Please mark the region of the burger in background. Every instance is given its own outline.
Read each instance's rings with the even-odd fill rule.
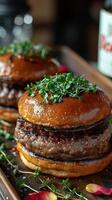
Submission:
[[[51,50],[50,48],[43,45],[34,45],[29,41],[26,41],[22,42],[16,42],[6,47],[0,48],[0,119],[1,121],[0,128],[13,132],[14,131],[13,129],[15,126],[16,119],[18,115],[17,106],[18,101],[19,97],[23,94],[24,89],[28,83],[32,82],[32,83],[43,78],[43,76],[47,74],[52,75],[53,75],[58,72],[58,70],[57,66],[54,62],[54,61],[50,55]],[[11,123],[8,127],[8,123],[3,122],[5,121]]]

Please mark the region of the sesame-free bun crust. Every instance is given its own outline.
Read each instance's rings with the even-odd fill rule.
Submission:
[[[111,111],[110,102],[109,100],[102,91],[98,89],[96,93],[94,93],[82,94],[81,98],[80,99],[69,97],[64,97],[62,103],[42,104],[40,103],[42,100],[41,96],[38,94],[34,97],[29,96],[27,91],[23,94],[19,100],[18,106],[19,112],[20,115],[26,120],[35,124],[53,127],[61,127],[65,128],[83,126],[89,125],[101,120],[109,115]]]
[[[8,53],[0,57],[0,77],[2,77],[5,79],[9,79],[17,81],[27,82],[39,80],[46,74],[53,75],[57,72],[57,68],[53,62],[52,63],[51,58],[42,59],[38,57],[34,57],[27,58],[21,55],[14,56],[10,54],[12,53]]]
[[[44,173],[59,177],[69,177],[73,178],[74,177],[78,177],[87,175],[100,172],[101,171],[109,165],[109,164],[112,160],[112,152],[111,152],[107,155],[101,158],[95,160],[85,161],[68,162],[56,161],[48,159],[40,158],[42,157],[35,156],[29,152],[19,143],[17,145],[18,152],[19,150],[20,157],[23,163],[29,168],[34,170],[38,169]]]

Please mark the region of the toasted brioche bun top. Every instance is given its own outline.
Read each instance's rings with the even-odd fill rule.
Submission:
[[[50,57],[45,59],[41,59],[40,57],[31,57],[27,58],[21,55],[14,56],[10,53],[8,53],[1,56],[0,57],[0,77],[4,78],[5,79],[9,79],[17,81],[27,82],[40,80],[45,74],[54,75],[58,70],[56,66],[52,61]]]
[[[104,92],[98,89],[96,93],[86,93],[82,94],[81,98],[79,99],[71,97],[64,97],[62,102],[60,103],[41,104],[42,99],[40,95],[38,94],[34,97],[29,96],[27,91],[23,94],[19,100],[18,106],[19,110],[19,114],[26,120],[35,124],[53,127],[73,127],[84,126],[92,124],[98,121],[103,119],[108,116],[109,116],[111,111],[110,102],[107,96],[105,96]]]

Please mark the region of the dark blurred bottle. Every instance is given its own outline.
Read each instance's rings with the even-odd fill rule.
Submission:
[[[105,0],[104,4],[104,8],[101,10],[100,15],[100,21],[99,36],[99,40],[98,57],[98,69],[105,75],[112,78],[112,0]]]
[[[31,39],[32,35],[32,28],[33,18],[29,12],[29,8],[25,0],[0,0],[0,46],[3,46],[8,44],[14,41],[15,40],[21,40],[19,41]]]
[[[61,0],[57,0],[57,15],[55,27],[55,44],[58,45],[66,45],[73,49],[74,50],[82,56],[86,58],[87,54],[87,42],[85,38],[86,37],[87,25],[90,19],[88,12],[89,7],[89,3],[88,0],[72,0],[69,2],[70,1]]]

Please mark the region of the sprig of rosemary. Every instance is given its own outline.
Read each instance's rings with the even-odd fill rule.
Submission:
[[[77,197],[78,199],[87,200],[88,200],[82,193],[77,191],[70,182],[69,179],[63,179],[61,183],[60,181],[61,186],[63,187],[64,191],[63,193],[58,190],[57,188],[48,177],[48,179],[43,179],[41,178],[41,174],[39,170],[35,170],[34,172],[30,171],[25,171],[18,168],[18,166],[13,164],[12,161],[12,157],[10,160],[10,158],[6,153],[5,151],[1,150],[0,153],[0,157],[2,157],[2,159],[6,160],[9,165],[13,168],[14,173],[14,175],[16,170],[16,173],[25,174],[27,174],[35,178],[39,178],[37,179],[39,180],[41,185],[40,188],[46,188],[50,190],[48,191],[50,191],[57,195],[57,197],[63,200],[69,200],[73,198],[73,197]],[[17,182],[17,186],[20,188],[27,188],[34,192],[38,193],[40,191],[37,191],[37,190],[33,188],[24,181],[25,180],[19,179]]]
[[[31,41],[23,41],[21,42],[15,42],[5,47],[1,47],[0,50],[0,55],[4,55],[4,54],[9,52],[13,54],[11,55],[14,55],[21,54],[25,56],[29,56],[36,55],[43,59],[45,59],[49,54],[51,50],[52,49],[46,46],[41,44],[35,45],[33,45]]]
[[[63,101],[63,97],[66,96],[77,98],[80,98],[81,94],[84,93],[92,92],[95,93],[97,89],[96,86],[97,85],[92,84],[82,76],[75,76],[71,73],[66,73],[64,74],[57,74],[54,76],[45,76],[45,78],[43,80],[39,81],[34,84],[27,85],[26,90],[27,90],[29,95],[33,97],[35,96],[39,93],[43,99],[44,100],[40,103],[54,103]]]

